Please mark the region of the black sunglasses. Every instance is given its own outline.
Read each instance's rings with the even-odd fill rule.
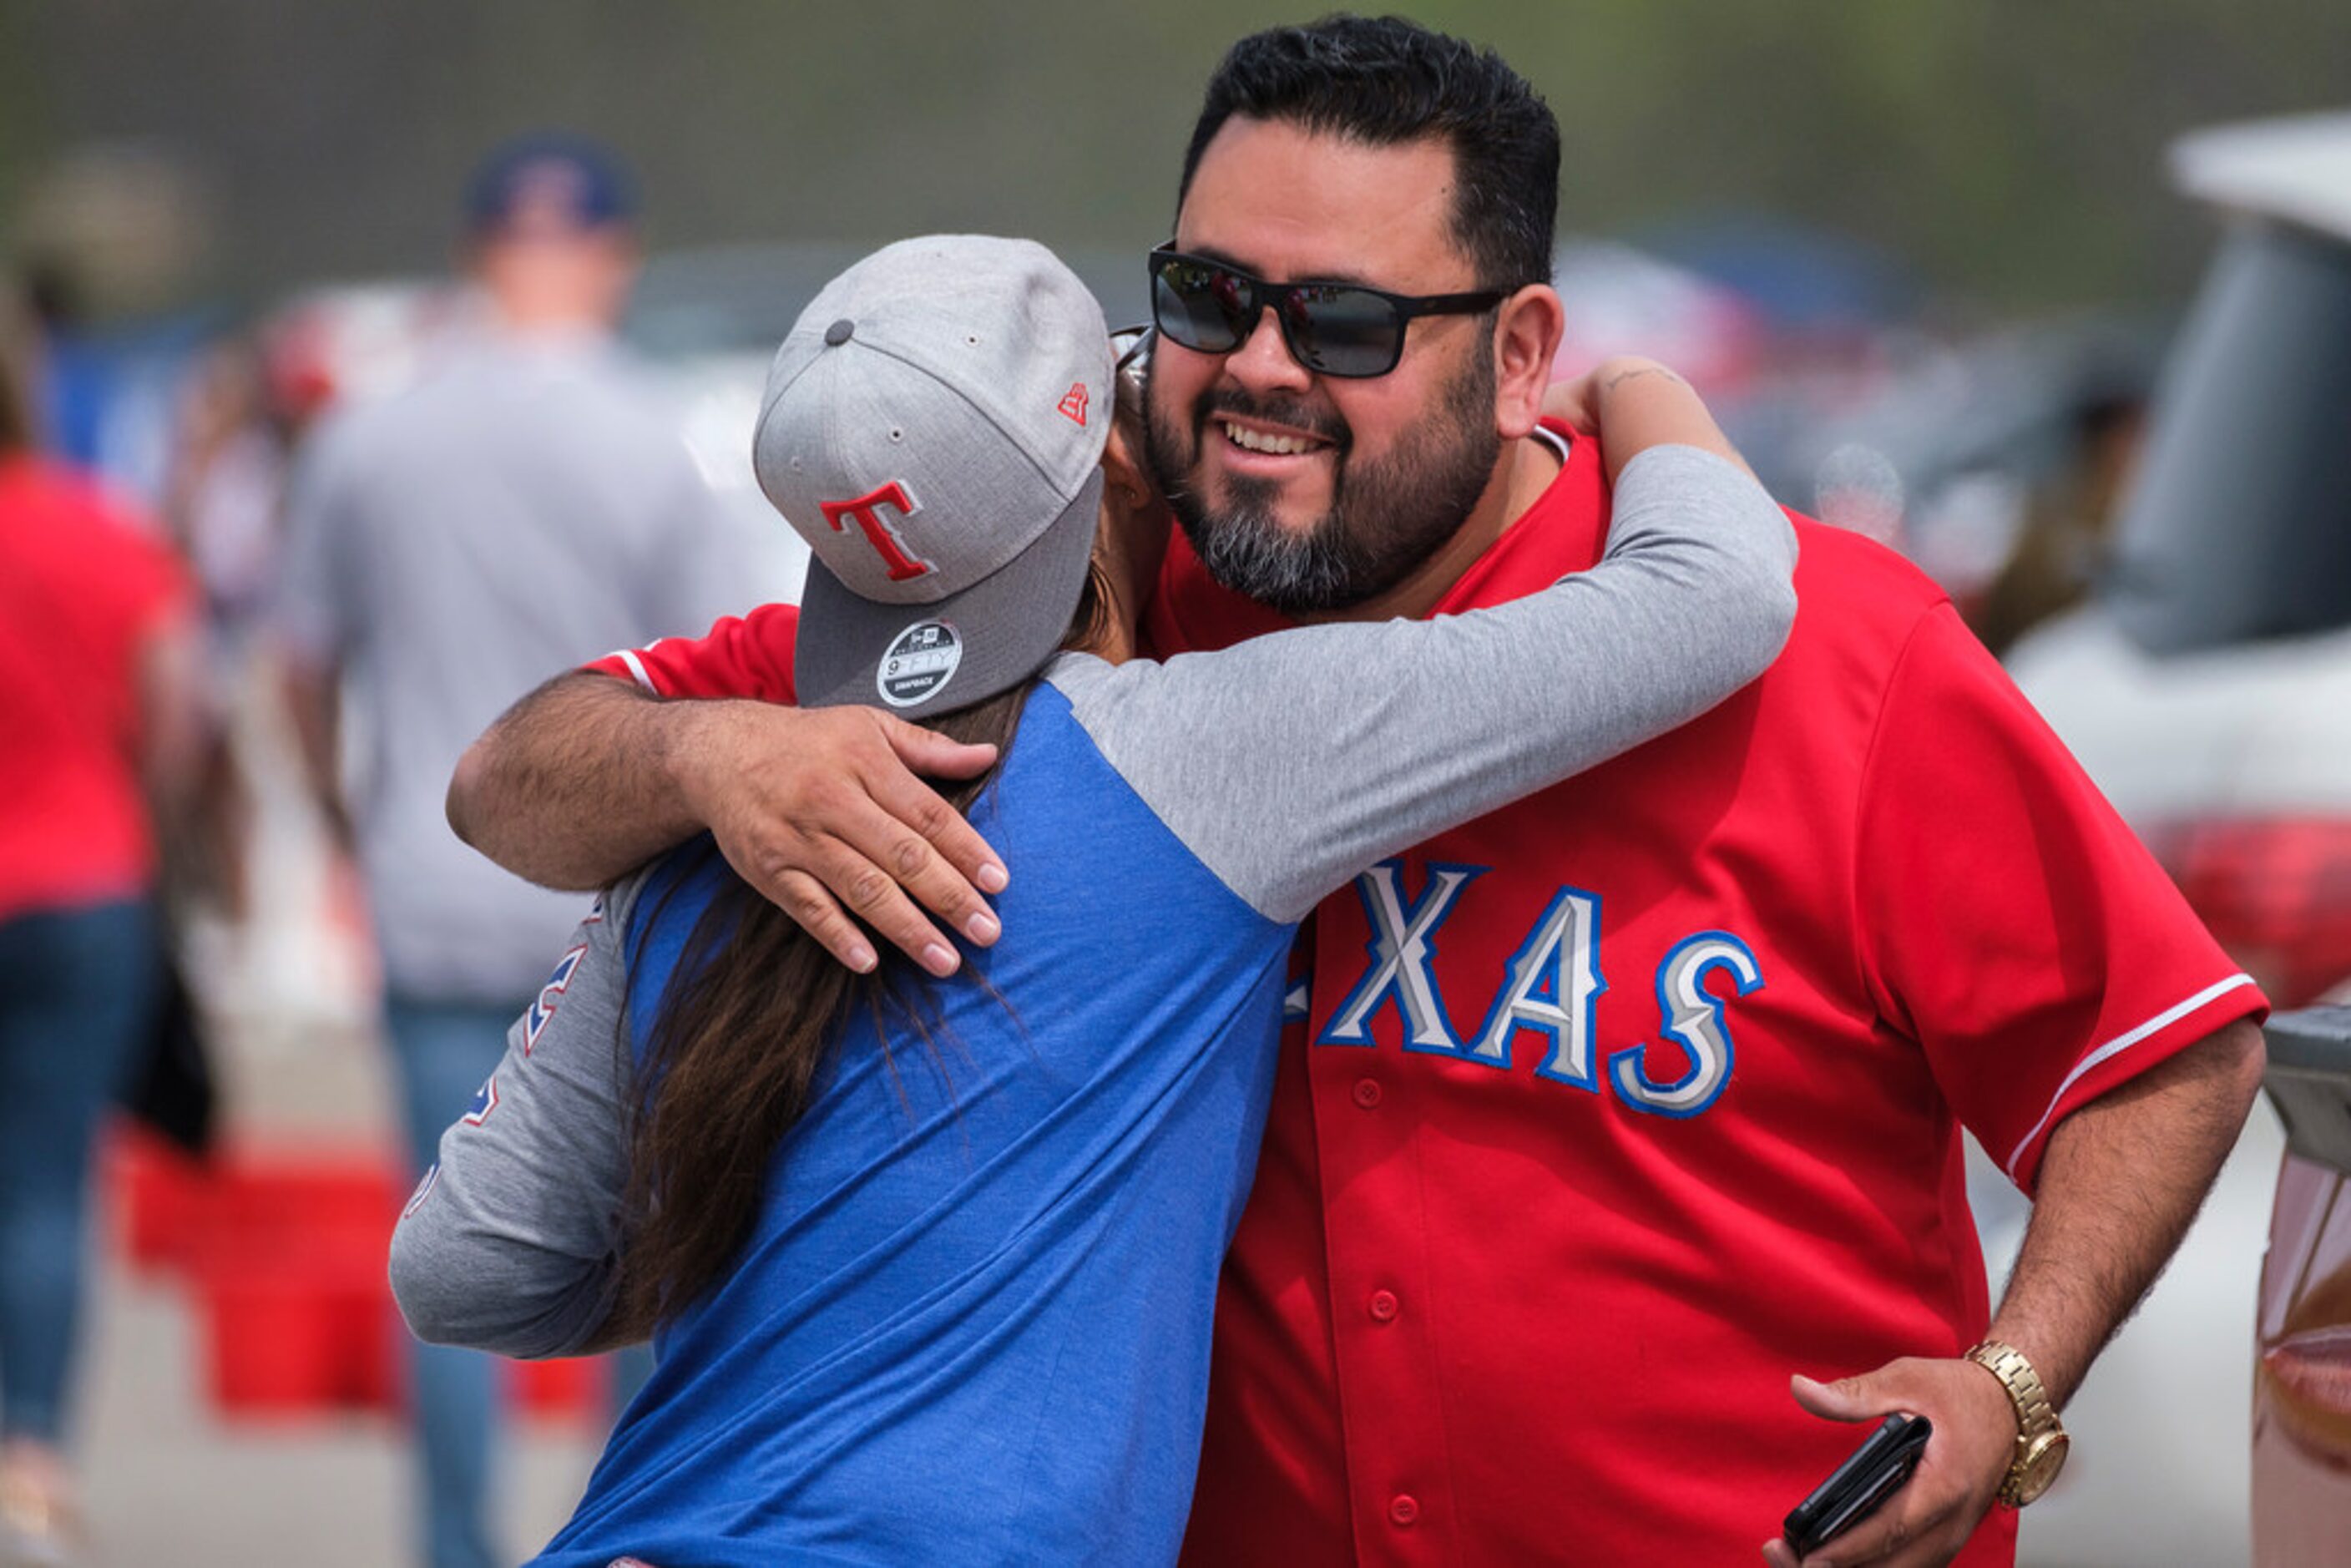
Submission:
[[[1417,316],[1473,314],[1490,309],[1508,297],[1500,290],[1412,297],[1338,282],[1270,283],[1230,266],[1161,246],[1149,255],[1153,315],[1158,332],[1183,348],[1211,354],[1229,353],[1248,339],[1266,308],[1272,308],[1284,341],[1300,364],[1317,374],[1341,378],[1370,378],[1387,374],[1400,360],[1408,323]]]

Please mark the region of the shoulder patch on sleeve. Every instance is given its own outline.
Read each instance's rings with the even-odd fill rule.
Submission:
[[[552,1019],[581,961],[590,949],[585,943],[569,948],[558,962],[548,982],[532,1003],[526,1016],[522,1053],[528,1058],[547,1025]],[[601,899],[589,919],[591,924],[601,920]]]

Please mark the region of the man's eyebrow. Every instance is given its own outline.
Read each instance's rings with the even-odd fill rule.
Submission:
[[[1307,284],[1332,284],[1382,291],[1381,287],[1361,275],[1343,271],[1324,272],[1307,277],[1282,279],[1264,278],[1252,266],[1228,252],[1213,246],[1177,246],[1181,253],[1231,267],[1271,285]]]

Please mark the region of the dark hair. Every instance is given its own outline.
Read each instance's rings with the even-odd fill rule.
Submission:
[[[942,1070],[930,978],[876,941],[885,961],[872,974],[860,975],[841,965],[780,909],[738,877],[727,876],[695,923],[650,1030],[647,1050],[629,1070],[628,1172],[623,1191],[619,1295],[598,1341],[613,1344],[642,1337],[698,1299],[727,1272],[754,1229],[775,1147],[814,1098],[820,1070],[851,1016],[863,1010],[886,1057],[893,1032],[911,1030]],[[1006,692],[925,724],[956,740],[995,744],[1001,767],[1036,676]],[[1112,610],[1108,584],[1091,569],[1064,648],[1097,643]],[[996,770],[976,779],[937,787],[951,805],[966,812]],[[707,838],[671,885],[673,894],[718,852]],[[624,1020],[615,1049],[628,1052],[630,1028]],[[960,983],[987,984],[967,970]]]
[[[1512,289],[1550,280],[1559,177],[1560,135],[1556,119],[1534,89],[1497,55],[1399,17],[1365,18],[1341,13],[1308,25],[1270,28],[1237,42],[1213,74],[1187,150],[1179,191],[1179,209],[1207,145],[1232,116],[1294,124],[1303,130],[1382,147],[1442,138],[1454,152],[1457,179],[1452,226],[1455,241],[1475,265],[1480,287]]]
[[[5,288],[0,288],[0,457],[33,447],[35,435],[30,382],[30,323],[20,317],[16,301]]]
[[[0,346],[0,458],[31,448],[33,442],[28,400],[22,394],[16,365],[10,362],[5,349]]]

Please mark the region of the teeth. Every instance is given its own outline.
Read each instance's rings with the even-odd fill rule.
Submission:
[[[1223,426],[1229,440],[1245,450],[1273,455],[1293,455],[1304,453],[1310,449],[1311,443],[1303,438],[1270,434],[1249,430],[1228,423]]]

